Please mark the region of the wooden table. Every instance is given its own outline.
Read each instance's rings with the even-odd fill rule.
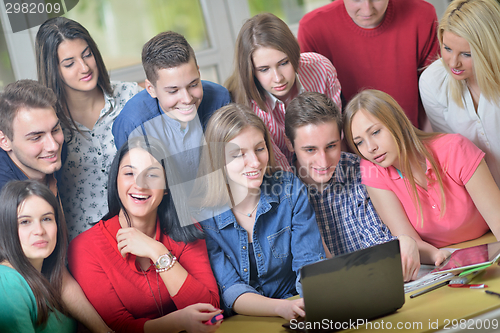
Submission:
[[[446,328],[452,328],[454,323],[458,323],[462,320],[463,325],[470,325],[476,332],[480,332],[478,325],[492,324],[491,319],[479,319],[475,322],[471,319],[487,312],[500,308],[500,298],[485,294],[484,289],[475,289],[443,287],[413,299],[409,297],[410,293],[405,295],[405,303],[401,309],[394,313],[370,322],[365,326],[360,328],[343,330],[342,332],[349,332],[354,331],[365,332],[382,331],[383,328],[395,331],[402,330],[406,332],[431,332]],[[288,321],[277,317],[260,317],[237,315],[224,320],[218,332],[225,333],[231,333],[235,332],[242,333],[256,333],[290,332],[281,326]],[[500,268],[497,264],[486,270],[485,274],[474,279],[474,283],[484,283],[488,285],[488,290],[500,292]],[[491,232],[475,240],[449,246],[457,248],[468,247],[497,241]]]

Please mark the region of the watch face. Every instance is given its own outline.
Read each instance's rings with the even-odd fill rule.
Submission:
[[[171,261],[171,260],[170,256],[166,255],[164,255],[159,258],[159,263],[161,267],[166,267],[170,265]]]

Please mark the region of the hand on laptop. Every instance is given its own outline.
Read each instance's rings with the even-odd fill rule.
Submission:
[[[298,317],[305,317],[304,302],[303,298],[293,300],[283,299],[279,300],[278,305],[277,303],[276,313],[280,316],[289,321],[289,320],[294,319]]]
[[[415,240],[411,237],[403,234],[398,236],[400,247],[401,258],[402,262],[403,276],[405,282],[411,281],[416,279],[420,266],[420,257],[417,244]]]

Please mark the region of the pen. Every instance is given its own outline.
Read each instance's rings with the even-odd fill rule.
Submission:
[[[500,297],[500,294],[489,290],[485,290],[485,293],[496,296]]]
[[[449,284],[449,281],[445,281],[443,282],[438,284],[423,290],[412,295],[410,295],[410,298],[414,298],[421,295],[447,285]]]

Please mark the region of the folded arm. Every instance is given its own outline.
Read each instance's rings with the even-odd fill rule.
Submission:
[[[415,240],[417,245],[421,263],[439,265],[447,256],[449,252],[440,250],[428,243],[422,240],[419,235],[411,224],[401,203],[395,193],[389,190],[379,189],[367,186],[368,191],[372,202],[376,210],[383,222],[387,225],[394,236],[400,236],[405,235],[410,237]],[[402,251],[406,249],[412,252],[406,254],[402,253],[402,259],[406,258],[415,258],[414,249],[408,241],[407,246],[402,247]],[[412,272],[414,272],[417,263],[403,263],[403,267],[410,267],[409,271],[405,272],[405,281],[409,276],[413,276]],[[402,238],[400,241],[406,242]]]

